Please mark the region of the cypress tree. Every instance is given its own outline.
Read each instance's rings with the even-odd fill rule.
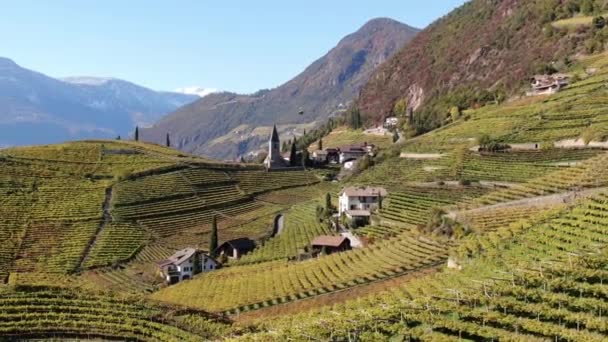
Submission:
[[[171,147],[170,137],[169,133],[166,133],[166,147]]]
[[[121,140],[121,136],[119,134],[116,138],[116,140]]]
[[[293,142],[291,147],[290,160],[290,166],[294,166],[298,165],[296,163],[297,153],[296,148],[296,144],[297,143]]]
[[[326,201],[325,206],[327,208],[325,208],[328,213],[330,213],[332,208],[331,199],[331,194],[329,193],[326,194],[325,203]]]
[[[136,126],[134,135],[135,141],[139,141],[139,133],[138,126]]]
[[[393,143],[396,143],[399,139],[399,135],[396,129],[393,134]]]
[[[305,167],[309,165],[309,153],[307,149],[304,149],[302,152],[302,166]]]
[[[323,143],[322,138],[320,138],[318,144],[318,150],[323,150]]]
[[[217,219],[217,215],[212,216],[212,227],[210,240],[209,249],[209,253],[211,256],[215,256],[215,252],[218,246],[218,238]]]

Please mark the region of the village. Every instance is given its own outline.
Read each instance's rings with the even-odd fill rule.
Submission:
[[[291,261],[301,261],[350,250],[354,248],[362,248],[367,246],[366,238],[357,236],[356,229],[370,225],[373,213],[382,208],[383,200],[389,195],[384,187],[364,186],[346,186],[338,193],[338,205],[331,213],[330,223],[335,234],[331,235],[320,235],[314,238],[299,256]],[[191,279],[197,274],[211,272],[220,268],[228,262],[237,260],[255,250],[257,246],[255,241],[248,238],[239,238],[226,241],[212,251],[205,251],[190,247],[178,251],[168,258],[157,262],[158,273],[168,285]],[[363,156],[374,157],[378,152],[378,146],[363,142],[344,146],[334,146],[315,150],[310,154],[312,162],[317,166],[332,165],[339,166],[344,170],[351,170]],[[290,162],[290,153],[281,153],[281,141],[275,124],[268,142],[267,153],[263,163],[268,172],[282,170],[298,170],[305,167]],[[535,75],[530,80],[531,90],[526,93],[527,96],[542,96],[556,93],[569,85],[571,76],[566,74],[554,74],[552,75]],[[400,120],[396,117],[387,117],[382,126],[374,129],[383,134],[396,130]],[[514,150],[539,150],[539,143],[505,145]],[[275,220],[273,237],[278,236],[282,230],[283,215],[281,213]],[[482,151],[482,147],[476,146],[469,149],[473,152]]]
[[[304,260],[346,251],[367,246],[367,240],[352,233],[358,228],[368,225],[374,212],[382,208],[383,201],[388,195],[387,190],[381,187],[363,186],[350,186],[342,188],[338,196],[338,206],[331,211],[331,225],[335,235],[320,235],[313,239],[310,244],[296,260]],[[254,251],[256,247],[256,242],[248,238],[238,238],[223,242],[214,250],[204,251],[193,247],[189,247],[178,251],[166,259],[156,262],[158,274],[167,284],[172,285],[182,281],[192,279],[195,275],[214,271],[222,267],[225,263],[236,260]],[[345,168],[349,168],[360,158],[364,156],[374,156],[377,151],[376,146],[365,142],[361,144],[327,148],[323,150],[317,150],[312,153],[313,160],[319,164],[340,164]],[[268,154],[263,164],[269,172],[277,170],[299,169],[302,167],[292,167],[289,163],[288,155],[282,155],[280,149],[281,141],[275,124],[268,142]],[[282,233],[277,219],[274,226],[275,236]],[[392,119],[386,122],[392,125]]]

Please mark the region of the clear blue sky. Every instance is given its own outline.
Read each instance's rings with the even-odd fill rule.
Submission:
[[[413,26],[421,28],[465,2],[464,0],[308,0],[300,1],[278,0],[197,0],[107,0],[99,1],[77,0],[5,0],[0,13],[0,56],[11,58],[21,65],[55,77],[76,76],[108,76],[122,78],[159,90],[170,90],[179,87],[198,85],[203,87],[242,92],[252,92],[261,88],[272,88],[290,79],[331,48],[345,35],[355,31],[367,21],[375,17],[390,17]]]

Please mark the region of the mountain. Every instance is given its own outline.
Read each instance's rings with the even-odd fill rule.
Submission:
[[[0,146],[31,144],[42,144],[75,139],[92,138],[107,138],[129,134],[135,125],[149,125],[166,113],[195,100],[197,96],[165,92],[158,92],[121,80],[109,78],[77,77],[60,80],[21,67],[8,58],[0,58]]]
[[[579,14],[569,1],[473,0],[440,19],[418,34],[410,43],[374,72],[369,81],[363,88],[357,102],[360,109],[370,121],[379,122],[386,116],[392,114],[395,104],[400,100],[406,100],[408,107],[417,111],[416,123],[422,131],[434,128],[442,123],[450,106],[468,107],[493,97],[518,94],[533,74],[549,72],[565,68],[569,62],[568,57],[580,52],[583,45],[590,45],[596,32],[592,28],[579,26],[572,30],[558,30],[553,22],[558,19]]]
[[[233,158],[255,149],[259,149],[262,142],[268,139],[269,130],[275,122],[283,132],[309,127],[313,122],[324,119],[338,112],[343,111],[358,94],[360,89],[367,81],[372,71],[390,57],[410,40],[419,30],[390,19],[381,18],[371,20],[356,32],[345,37],[324,56],[314,62],[295,78],[276,88],[268,90],[261,90],[253,94],[245,95],[226,92],[211,94],[168,115],[152,127],[142,131],[142,137],[148,141],[162,142],[166,133],[170,132],[178,148],[188,152],[220,158]]]

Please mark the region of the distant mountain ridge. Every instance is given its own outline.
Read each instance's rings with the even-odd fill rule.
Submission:
[[[352,100],[357,97],[360,89],[367,81],[373,70],[385,61],[415,36],[419,30],[391,19],[379,18],[370,21],[357,31],[345,37],[324,56],[314,62],[295,78],[276,88],[269,90],[262,90],[250,95],[243,95],[225,92],[211,94],[168,115],[152,127],[142,131],[143,139],[156,142],[163,142],[166,133],[170,132],[178,148],[188,152],[218,158],[234,158],[245,153],[259,148],[261,143],[267,139],[267,134],[274,123],[278,124],[280,130],[293,129],[293,125],[311,123],[318,120],[323,120],[345,109]]]
[[[135,125],[149,125],[167,113],[195,100],[198,96],[167,92],[157,92],[120,79],[87,77],[72,77],[61,80],[21,67],[9,58],[0,58],[0,146],[55,143],[69,140],[89,138],[112,138],[118,135],[126,135],[131,133]]]

